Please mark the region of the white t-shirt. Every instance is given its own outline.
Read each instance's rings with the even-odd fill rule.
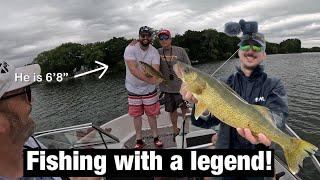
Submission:
[[[149,45],[148,49],[144,51],[140,48],[140,44],[136,43],[135,45],[128,45],[125,50],[124,55],[124,57],[125,61],[129,60],[142,61],[146,63],[151,65],[156,64],[160,65],[160,56],[157,49],[156,49],[151,45]],[[155,85],[149,84],[148,83],[137,78],[133,75],[131,73],[129,69],[126,64],[126,76],[125,85],[127,90],[135,94],[143,95],[148,94],[154,91],[156,87]]]

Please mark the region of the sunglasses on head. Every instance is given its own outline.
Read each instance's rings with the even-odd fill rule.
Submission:
[[[27,86],[25,87],[23,92],[18,92],[20,93],[13,94],[6,96],[0,98],[0,101],[3,100],[9,99],[13,97],[20,96],[18,95],[26,94],[27,96],[28,102],[31,102],[31,97],[32,99],[31,94],[31,90],[30,86]]]
[[[168,40],[169,38],[169,36],[167,35],[160,35],[159,38],[160,41],[164,40]]]
[[[245,51],[249,51],[251,49],[256,52],[261,52],[265,49],[263,47],[255,45],[249,44],[245,44],[240,46],[240,50]]]

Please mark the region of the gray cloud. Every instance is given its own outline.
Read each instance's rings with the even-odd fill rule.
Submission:
[[[127,38],[137,37],[138,28],[143,25],[148,25],[157,29],[164,28],[168,28],[175,34],[181,34],[187,30],[200,30],[212,28],[222,31],[224,23],[231,21],[238,21],[242,18],[249,20],[255,20],[259,22],[261,32],[265,33],[267,40],[278,43],[287,38],[298,38],[302,40],[302,47],[320,46],[320,2],[317,0],[249,0],[245,1],[227,0],[226,1],[210,0],[187,1],[183,0],[131,0],[127,1],[115,0],[102,1],[98,0],[69,0],[65,1],[57,0],[46,1],[40,0],[14,0],[1,3],[0,12],[0,21],[2,26],[0,28],[0,52],[2,58],[13,61],[16,64],[21,64],[32,61],[35,56],[42,51],[51,49],[65,42],[70,42],[86,43],[98,41],[104,41],[114,37],[123,36]]]

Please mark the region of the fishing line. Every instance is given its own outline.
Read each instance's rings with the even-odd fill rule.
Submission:
[[[230,60],[239,50],[238,48],[224,63],[219,67],[210,75],[211,77],[217,72]]]

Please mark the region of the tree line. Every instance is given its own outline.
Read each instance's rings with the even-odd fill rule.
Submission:
[[[99,61],[108,65],[111,67],[108,71],[114,73],[125,70],[125,66],[123,58],[123,54],[126,47],[133,39],[126,39],[123,37],[114,37],[107,41],[106,41],[83,44],[69,42],[61,45],[53,49],[39,53],[33,61],[41,65],[43,74],[57,72],[66,72],[72,75],[82,69],[88,70],[93,69],[96,67],[95,61]],[[212,61],[218,61],[225,60],[231,56],[238,48],[238,44],[240,40],[238,37],[229,37],[224,33],[211,29],[206,29],[208,30],[196,31],[187,30],[183,35],[177,34],[172,39],[173,44],[185,48],[191,61],[194,63],[202,63]],[[320,52],[320,47],[306,48],[301,48],[301,41],[298,39],[287,39],[278,44],[276,43],[267,42],[267,46],[266,50],[267,54],[312,52]],[[153,45],[157,48],[161,47],[158,39],[153,37]]]

